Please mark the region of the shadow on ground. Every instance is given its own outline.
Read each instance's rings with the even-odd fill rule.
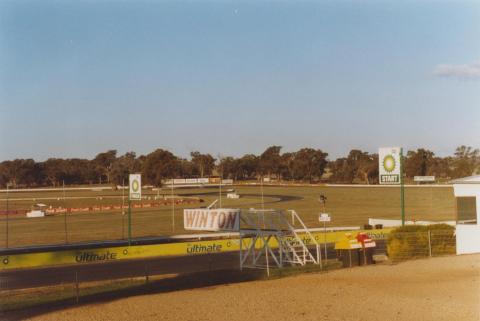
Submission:
[[[318,266],[306,268],[297,268],[299,267],[271,270],[270,276],[268,277],[265,270],[247,270],[242,272],[238,270],[219,270],[212,272],[204,272],[179,275],[174,277],[150,281],[130,286],[126,288],[114,290],[108,290],[100,293],[80,295],[78,302],[76,297],[72,297],[51,302],[40,303],[33,306],[19,310],[7,311],[0,312],[0,319],[13,321],[22,320],[55,311],[95,303],[102,303],[124,298],[141,295],[163,293],[182,290],[203,288],[212,286],[266,279],[273,279],[305,272],[320,272]],[[332,266],[323,270],[335,268]]]

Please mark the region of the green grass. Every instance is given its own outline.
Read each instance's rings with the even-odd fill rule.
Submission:
[[[265,208],[286,209],[295,209],[309,227],[320,227],[317,218],[321,208],[318,200],[320,193],[327,196],[327,210],[332,216],[331,226],[357,226],[366,224],[369,218],[400,218],[400,197],[399,188],[320,187],[280,187],[264,186]],[[67,214],[67,239],[69,243],[85,241],[123,239],[127,234],[127,216],[117,211]],[[97,205],[122,205],[122,191],[66,191],[64,201],[62,191],[49,191],[47,192],[22,192],[10,193],[9,208],[14,209],[28,209],[34,204],[39,202],[54,206],[73,207],[83,207]],[[57,244],[66,243],[64,214],[42,218],[29,219],[23,216],[12,216],[8,223],[8,247],[48,244]],[[406,219],[442,221],[454,219],[454,200],[452,187],[427,187],[419,188],[411,187],[406,189]],[[175,206],[175,227],[172,229],[172,206],[163,206],[159,208],[141,209],[134,209],[132,215],[132,232],[134,237],[154,236],[187,233],[183,228],[183,209],[194,205]],[[235,188],[240,195],[257,194],[253,196],[244,196],[237,200],[222,198],[222,207],[245,208],[261,208],[261,190],[259,186],[236,186]],[[183,189],[175,190],[175,195],[195,194],[205,200],[203,207],[218,198],[218,189]],[[0,222],[0,248],[6,248],[6,235],[7,221],[3,218]],[[302,199],[279,202],[269,195],[297,196]],[[0,209],[6,209],[6,193],[0,193]],[[150,191],[143,194],[153,198],[158,193]],[[170,190],[166,189],[159,194],[170,195]],[[80,199],[71,197],[87,197]]]

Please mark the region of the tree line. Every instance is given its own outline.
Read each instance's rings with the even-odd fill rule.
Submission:
[[[328,154],[319,149],[303,148],[295,152],[282,152],[282,146],[271,146],[259,155],[249,154],[239,157],[215,157],[195,151],[191,153],[189,159],[179,157],[167,150],[158,149],[146,155],[137,156],[133,151],[120,156],[115,149],[100,153],[91,159],[68,158],[70,159],[52,158],[42,162],[36,162],[32,159],[17,159],[0,162],[0,186],[4,188],[8,185],[13,188],[26,187],[90,184],[109,184],[120,185],[128,183],[128,173],[143,173],[143,183],[160,186],[165,179],[216,176],[237,180],[257,180],[263,177],[284,181],[374,184],[378,182],[378,155],[354,149],[345,157],[329,160]],[[408,151],[405,157],[405,174],[407,179],[411,179],[415,176],[435,176],[441,180],[445,180],[472,175],[480,171],[480,150],[467,146],[459,146],[452,155],[445,157],[436,156],[432,151],[422,148],[412,151]]]

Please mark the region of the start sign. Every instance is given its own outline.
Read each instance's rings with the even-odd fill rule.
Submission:
[[[400,155],[401,151],[401,147],[390,147],[386,148],[379,148],[379,184],[401,184],[401,157]]]
[[[129,177],[129,199],[132,200],[141,200],[141,174],[130,174]]]

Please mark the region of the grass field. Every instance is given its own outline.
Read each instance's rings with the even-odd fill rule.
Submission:
[[[354,187],[283,187],[265,186],[263,190],[265,208],[284,209],[295,209],[304,220],[309,227],[320,227],[317,218],[321,208],[318,200],[320,193],[327,196],[326,210],[333,216],[331,226],[359,226],[367,223],[369,218],[400,218],[400,195],[399,188],[383,187],[368,188]],[[12,215],[8,221],[8,247],[48,244],[74,243],[83,241],[123,239],[127,237],[127,216],[120,210],[115,211],[80,213],[63,214],[41,218],[27,218],[22,215]],[[9,209],[29,209],[33,204],[41,202],[56,207],[84,207],[98,205],[122,205],[122,191],[105,190],[101,191],[78,191],[66,190],[64,195],[62,191],[15,192],[9,194]],[[454,200],[452,187],[406,187],[406,218],[420,220],[454,220]],[[173,228],[172,206],[163,206],[158,208],[136,209],[132,211],[132,237],[154,236],[187,233],[183,228],[183,209],[193,205],[176,205],[174,217],[175,224]],[[222,197],[222,207],[244,208],[262,208],[261,188],[257,186],[235,186],[236,191],[241,195],[241,199],[226,199],[225,193]],[[175,189],[175,195],[201,197],[205,202],[200,205],[205,206],[219,197],[219,190],[215,188]],[[3,215],[0,224],[0,247],[4,249],[7,245],[7,221]],[[170,195],[170,189],[159,191],[144,191],[143,195],[153,199],[155,196]],[[0,193],[0,210],[6,210],[6,193]]]

